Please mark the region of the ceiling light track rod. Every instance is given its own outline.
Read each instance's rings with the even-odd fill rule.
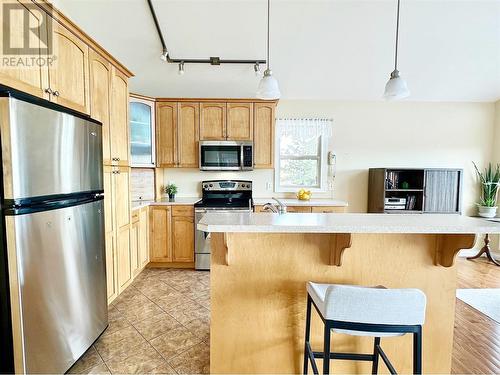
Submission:
[[[219,57],[211,57],[207,59],[198,59],[176,58],[171,58],[168,51],[159,23],[154,7],[151,0],[147,0],[148,5],[152,16],[163,51],[162,57],[166,62],[180,64],[180,63],[187,64],[208,64],[212,65],[231,64],[266,64],[268,60],[258,59],[249,60],[231,59],[222,59]]]

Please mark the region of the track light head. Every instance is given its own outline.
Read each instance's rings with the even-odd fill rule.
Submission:
[[[165,48],[164,48],[160,56],[160,59],[163,61],[167,61],[168,57],[168,50]]]
[[[184,63],[182,60],[179,64],[178,74],[181,75],[183,75],[185,71],[184,70]]]
[[[254,65],[254,70],[255,76],[259,77],[261,75],[261,71],[260,66],[258,62],[257,61]]]

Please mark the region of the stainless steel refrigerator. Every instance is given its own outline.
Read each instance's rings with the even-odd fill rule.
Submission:
[[[49,373],[62,373],[67,371],[107,327],[107,307],[105,261],[102,153],[101,124],[86,117],[50,103],[20,94],[10,92],[0,94],[0,125],[2,172],[0,279],[1,329],[0,372]]]

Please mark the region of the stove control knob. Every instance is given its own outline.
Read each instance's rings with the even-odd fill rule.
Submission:
[[[208,186],[207,184],[204,184],[203,187],[204,188],[206,189]]]
[[[213,184],[208,185],[211,187],[213,187]]]

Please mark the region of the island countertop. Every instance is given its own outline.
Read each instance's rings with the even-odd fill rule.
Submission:
[[[197,229],[207,232],[244,233],[382,233],[431,234],[500,234],[500,224],[483,219],[456,215],[434,214],[407,215],[403,214],[367,214],[345,213],[336,214],[312,213],[291,213],[287,214],[255,213],[206,213],[197,225]]]

